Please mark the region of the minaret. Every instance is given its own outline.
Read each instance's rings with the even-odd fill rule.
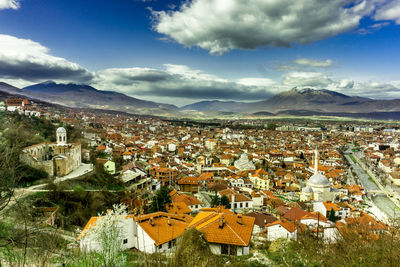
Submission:
[[[316,146],[315,153],[315,161],[314,174],[317,174],[318,172],[318,150]]]

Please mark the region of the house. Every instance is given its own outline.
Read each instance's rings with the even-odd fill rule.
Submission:
[[[276,221],[275,221],[266,225],[265,226],[266,230],[262,233],[266,234],[268,242],[269,241],[273,241],[280,238],[285,239],[291,239],[296,240],[297,238],[297,228],[295,224],[294,223],[284,219]]]
[[[251,199],[245,195],[228,188],[229,189],[222,190],[218,192],[218,193],[220,197],[224,196],[228,197],[229,201],[231,204],[231,208],[233,211],[238,210],[246,209],[250,209],[253,207],[253,203],[252,199]]]
[[[270,186],[270,180],[268,177],[268,173],[265,171],[261,169],[258,169],[253,175],[250,171],[249,174],[249,178],[252,183],[254,188],[262,190],[269,190]]]
[[[116,173],[116,167],[115,162],[109,160],[105,163],[104,164],[104,168],[108,173],[112,175]]]
[[[24,110],[29,103],[28,99],[6,99],[5,102],[7,109],[7,111],[13,112],[17,110]]]
[[[233,155],[231,154],[223,154],[220,158],[220,162],[225,165],[228,166],[232,164],[234,159]]]
[[[176,239],[183,234],[185,230],[193,219],[192,217],[184,214],[183,215],[179,215],[161,212],[157,212],[149,214],[136,216],[135,220],[137,227],[134,232],[133,236],[137,239],[136,248],[140,251],[148,253],[167,251],[176,246]]]
[[[175,214],[187,214],[189,215],[192,211],[186,203],[182,202],[175,202],[177,203],[172,203],[166,204],[166,209],[168,213]]]
[[[176,239],[183,234],[186,228],[193,218],[187,215],[179,215],[162,212],[150,213],[152,214],[133,216],[135,215],[119,215],[116,219],[116,227],[120,228],[120,235],[119,240],[122,244],[123,250],[128,249],[135,248],[140,251],[148,253],[168,251],[176,245]],[[92,217],[88,222],[78,238],[81,250],[88,251],[100,251],[100,243],[93,231],[96,226],[96,224],[101,217]]]
[[[178,171],[174,169],[170,168],[165,168],[157,167],[157,166],[150,169],[150,174],[153,179],[156,179],[160,181],[162,185],[171,185],[175,184],[176,177],[178,176]]]
[[[171,199],[173,203],[178,203],[182,202],[186,204],[193,212],[199,212],[202,207],[202,202],[194,196],[180,193],[175,190],[170,192]]]
[[[313,207],[314,211],[320,212],[322,214],[327,217],[329,217],[329,213],[333,210],[335,214],[335,218],[336,217],[340,219],[349,218],[351,209],[349,205],[344,203],[335,203],[328,201],[326,202],[317,202],[313,203]]]
[[[179,185],[180,191],[185,192],[191,193],[193,194],[198,192],[199,190],[200,184],[200,180],[196,177],[190,176],[186,176],[188,177],[184,177],[178,180],[177,184]]]
[[[203,212],[203,211],[198,214],[188,226],[188,228],[193,227],[202,233],[204,238],[208,243],[212,253],[219,255],[221,254],[228,255],[235,255],[240,256],[249,254],[249,246],[251,237],[253,230],[255,218],[238,214],[214,212]]]
[[[272,215],[267,213],[259,212],[253,212],[245,214],[247,216],[254,217],[255,219],[255,223],[254,227],[253,234],[258,234],[264,231],[267,224],[277,221],[278,219],[276,218]]]

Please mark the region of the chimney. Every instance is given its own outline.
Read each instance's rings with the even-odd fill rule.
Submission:
[[[152,217],[151,216],[149,221],[151,226],[154,226],[154,218]]]
[[[243,225],[243,221],[242,214],[239,213],[237,216],[237,220],[238,224],[239,224]]]
[[[172,226],[171,225],[171,218],[172,217],[168,216],[168,223],[167,221],[168,225]]]
[[[223,228],[224,226],[225,221],[222,215],[221,215],[219,219],[219,228]]]

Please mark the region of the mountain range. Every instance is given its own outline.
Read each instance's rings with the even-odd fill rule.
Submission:
[[[182,107],[182,109],[189,110],[206,111],[210,110],[230,112],[251,113],[267,112],[277,114],[286,111],[297,111],[301,112],[308,111],[327,113],[359,113],[382,112],[389,112],[400,111],[400,99],[390,100],[376,100],[362,97],[345,95],[340,93],[328,90],[317,90],[308,88],[304,89],[293,88],[293,89],[280,93],[268,99],[254,102],[235,102],[213,101],[204,101],[195,103]]]
[[[68,84],[56,83],[52,81],[48,81],[36,84],[20,89],[5,83],[0,83],[0,90],[8,93],[20,95],[43,101],[64,105],[69,107],[102,109],[122,111],[130,113],[149,114],[163,113],[171,111],[178,110],[176,106],[137,99],[118,92],[99,90],[87,85],[82,85],[70,83]]]
[[[68,84],[56,83],[52,81],[47,81],[20,89],[5,83],[0,82],[0,91],[11,94],[24,96],[56,104],[79,108],[89,108],[120,111],[131,113],[165,116],[187,117],[200,115],[205,116],[209,115],[239,113],[258,116],[294,115],[303,116],[313,115],[368,118],[400,119],[400,100],[377,100],[363,97],[351,96],[328,90],[302,89],[295,88],[278,94],[268,99],[254,102],[218,101],[201,101],[179,108],[174,105],[142,100],[117,92],[100,90],[88,85]]]

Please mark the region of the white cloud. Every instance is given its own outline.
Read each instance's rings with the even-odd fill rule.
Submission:
[[[187,47],[198,46],[211,52],[209,53],[218,55],[228,52],[233,49],[252,49],[271,46],[280,47],[289,47],[292,43],[305,44],[339,34],[357,28],[361,19],[372,12],[375,6],[375,0],[369,1],[349,0],[331,0],[327,1],[315,0],[299,0],[295,1],[289,0],[254,0],[250,1],[236,0],[194,0],[190,2],[186,2],[176,11],[152,11],[155,22],[153,26],[156,31],[169,37]]]
[[[295,63],[301,65],[313,67],[321,67],[325,68],[330,67],[333,65],[333,61],[329,59],[325,60],[317,60],[302,58],[300,58],[293,61]]]
[[[283,76],[283,82],[282,80],[283,85],[295,87],[309,87],[319,89],[323,89],[327,87],[329,85],[333,83],[333,81],[327,74],[320,72],[291,72],[284,75]]]
[[[93,78],[93,74],[78,64],[71,62],[63,58],[52,56],[48,48],[37,42],[27,39],[23,39],[12,36],[0,34],[0,78],[7,79],[21,79],[31,81],[37,81],[51,79],[62,81],[66,80],[71,81],[87,82]]]
[[[400,24],[400,0],[393,0],[382,6],[377,10],[374,16],[374,19],[379,20],[392,20],[396,22],[396,24]]]
[[[264,79],[265,84],[252,78],[239,80],[238,82],[226,80],[199,70],[195,70],[183,65],[179,65],[165,64],[163,70],[144,68],[121,68],[107,69],[97,72],[96,77],[92,83],[96,88],[107,90],[114,90],[134,96],[145,96],[194,99],[257,100],[264,99],[272,95],[272,80]]]
[[[389,99],[400,98],[400,83],[395,81],[391,82],[384,82],[371,81],[367,82],[355,82],[352,91],[347,91],[348,94],[367,97],[377,99]]]
[[[344,79],[339,81],[337,87],[343,89],[349,89],[353,88],[354,84],[354,81],[351,79]]]
[[[19,8],[20,6],[20,4],[18,0],[0,0],[0,10],[3,9],[15,9],[15,10]]]

